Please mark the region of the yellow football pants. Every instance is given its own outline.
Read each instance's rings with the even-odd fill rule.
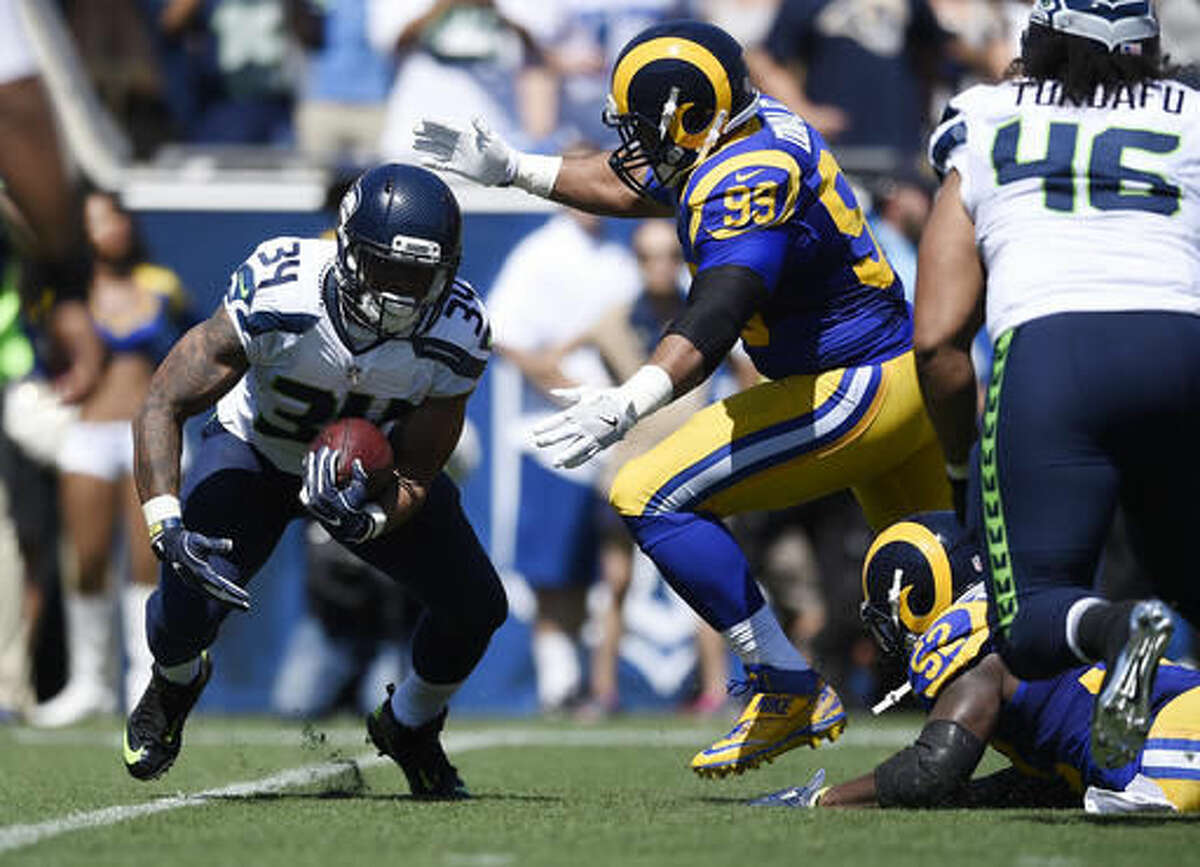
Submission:
[[[620,514],[630,516],[706,511],[722,517],[747,511],[779,510],[850,487],[876,531],[914,512],[951,508],[951,498],[941,450],[921,400],[912,351],[885,362],[765,382],[704,408],[649,452],[624,464],[614,480],[609,499]]]

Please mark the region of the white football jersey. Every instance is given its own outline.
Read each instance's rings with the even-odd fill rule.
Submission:
[[[1170,79],[1123,89],[1103,103],[1098,92],[1091,106],[1077,106],[1062,98],[1059,83],[1017,80],[970,88],[954,98],[930,142],[930,159],[940,174],[955,168],[961,177],[961,198],[974,223],[978,248],[987,273],[987,327],[993,341],[1005,331],[1026,321],[1061,312],[1159,310],[1200,314],[1200,91]]]
[[[217,417],[227,430],[258,448],[279,470],[299,474],[305,452],[322,427],[338,417],[364,417],[385,429],[425,399],[461,395],[474,390],[490,356],[491,332],[483,302],[468,284],[458,280],[408,339],[387,339],[364,351],[354,352],[348,344],[332,284],[337,242],[280,236],[263,242],[233,274],[223,303],[234,324],[250,364],[245,376],[217,403]]]

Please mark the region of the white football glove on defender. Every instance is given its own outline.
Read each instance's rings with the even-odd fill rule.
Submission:
[[[562,161],[561,157],[551,157],[524,153],[513,148],[481,117],[475,117],[469,130],[453,122],[422,119],[414,129],[414,149],[422,154],[421,163],[425,168],[456,173],[486,186],[506,186],[511,184],[543,197],[548,197],[553,188]]]
[[[621,439],[637,421],[638,417],[630,400],[617,388],[583,387],[556,389],[550,393],[568,407],[534,429],[535,443],[540,449],[565,441],[568,445],[554,458],[555,467],[573,468],[580,466],[601,451]]]
[[[533,429],[536,447],[545,448],[565,441],[566,447],[554,458],[555,467],[573,468],[581,465],[603,450],[621,439],[642,418],[670,401],[673,395],[673,384],[666,371],[655,365],[645,365],[621,387],[601,387],[586,386],[553,390],[551,394],[568,407]]]
[[[511,184],[516,172],[517,152],[502,138],[491,130],[485,119],[477,117],[473,120],[472,129],[465,129],[452,122],[444,122],[423,118],[414,129],[414,149],[423,153],[422,165],[428,168],[454,172],[486,186],[501,186]]]

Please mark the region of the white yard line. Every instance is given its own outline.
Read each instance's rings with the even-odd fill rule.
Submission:
[[[630,728],[626,729],[585,728],[558,731],[532,728],[505,728],[447,733],[445,743],[447,750],[478,748],[469,745],[480,735],[487,736],[489,746],[563,746],[567,747],[610,746],[699,746],[721,736],[723,723],[717,722],[712,727],[681,729]],[[194,746],[298,746],[305,742],[306,734],[299,728],[291,729],[206,727],[202,721],[194,731],[189,730],[186,744]],[[17,727],[9,732],[14,743],[31,746],[86,746],[120,750],[122,741],[120,731],[104,735],[93,730],[43,730]],[[911,743],[920,728],[915,725],[911,727],[851,727],[834,745],[824,745],[822,749],[842,747],[888,748],[905,746]],[[324,738],[313,745],[315,751],[325,747],[359,746],[365,743],[364,729],[343,727],[319,728],[312,730]]]
[[[200,806],[218,798],[249,797],[316,783],[347,772],[348,761],[318,763],[291,769],[256,780],[240,782],[191,794],[170,796],[143,803],[123,805],[73,813],[43,822],[0,827],[0,854],[75,831],[106,826],[165,811]],[[695,746],[715,736],[714,730],[600,729],[548,730],[512,728],[448,733],[443,741],[449,754],[499,747],[547,746],[580,747],[623,746]],[[280,733],[258,729],[206,731],[200,726],[197,731],[188,733],[188,744],[232,746],[255,743],[284,743],[301,732]],[[110,738],[84,732],[51,732],[22,729],[13,732],[13,740],[29,745],[85,744],[119,749],[120,737]],[[910,742],[914,732],[899,729],[866,728],[849,732],[833,746],[886,747],[902,746]],[[359,743],[363,735],[340,730],[327,737],[326,744]],[[360,768],[373,767],[391,761],[369,752],[351,760]]]
[[[0,853],[28,846],[46,839],[74,831],[111,825],[139,817],[181,808],[201,806],[213,798],[244,797],[278,791],[296,786],[314,783],[347,771],[347,762],[317,764],[291,769],[258,780],[241,782],[188,795],[171,796],[140,804],[121,805],[90,811],[78,812],[39,823],[7,826],[0,828]],[[361,767],[382,763],[383,759],[373,754],[366,754],[353,760]]]

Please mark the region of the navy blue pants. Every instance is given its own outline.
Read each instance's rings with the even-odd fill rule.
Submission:
[[[507,602],[500,579],[463,513],[455,484],[443,473],[431,484],[425,506],[407,523],[391,533],[361,545],[348,546],[355,554],[401,583],[425,608],[413,637],[413,665],[418,674],[432,683],[450,683],[465,679],[481,657],[492,635],[507,616]],[[225,558],[217,557],[244,586],[264,564],[290,520],[306,514],[298,500],[300,477],[279,471],[251,446],[234,436],[213,420],[206,425],[183,491],[184,526],[209,536],[233,539],[233,551]],[[147,630],[150,648],[159,664],[170,665],[188,660],[213,643],[228,609],[180,580],[170,569],[162,568],[158,587],[147,605]]]
[[[1021,678],[1044,677],[1078,664],[1064,635],[1067,610],[1077,599],[1091,594],[1101,555],[1118,501],[1126,510],[1133,547],[1159,595],[1194,624],[1200,624],[1200,589],[1190,546],[1200,529],[1200,459],[1200,317],[1162,312],[1064,313],[1024,323],[998,339],[973,495],[982,510],[983,535],[990,568],[992,615],[1006,663]]]

